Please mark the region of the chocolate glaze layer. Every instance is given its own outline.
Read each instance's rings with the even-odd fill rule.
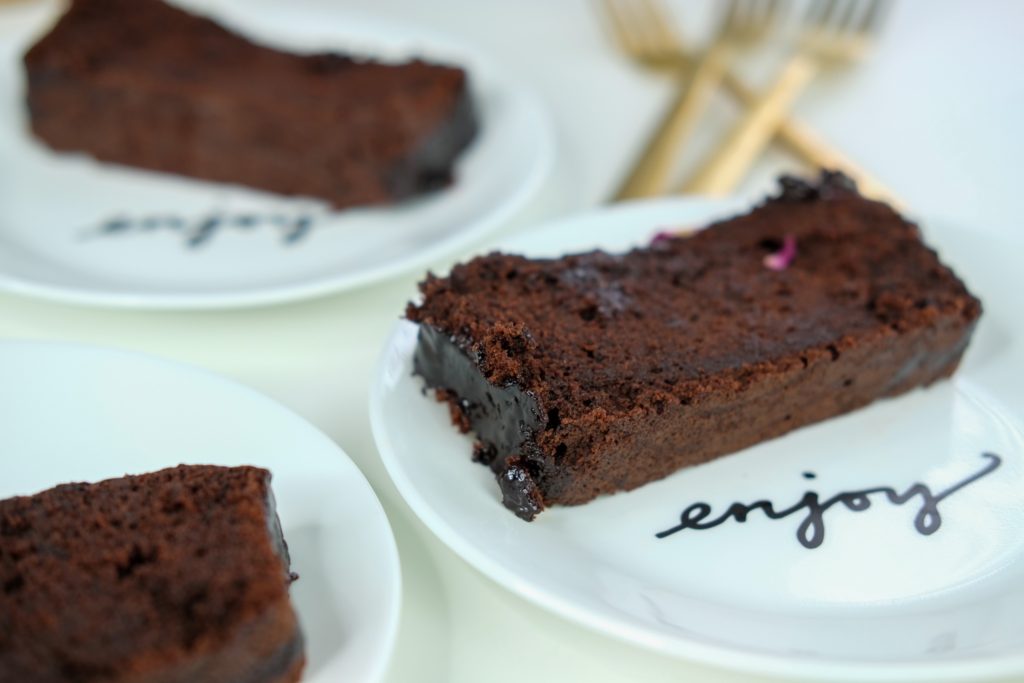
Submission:
[[[482,378],[479,368],[466,354],[456,340],[427,324],[419,329],[418,343],[414,357],[414,370],[433,388],[446,388],[456,391],[460,398],[459,410],[468,418],[477,434],[502,452],[517,452],[542,423],[536,398],[511,382],[502,386],[492,385]]]
[[[477,365],[458,344],[458,340],[428,325],[422,325],[418,333],[418,342],[414,356],[414,371],[424,378],[428,387],[451,391],[459,397],[451,406],[460,424],[469,424],[485,446],[478,459],[498,473],[505,505],[524,518],[531,518],[540,511],[542,505],[534,480],[538,465],[530,465],[530,460],[520,457],[509,463],[509,455],[535,451],[527,446],[533,435],[543,424],[536,398],[513,383],[497,386],[490,383],[482,376]]]

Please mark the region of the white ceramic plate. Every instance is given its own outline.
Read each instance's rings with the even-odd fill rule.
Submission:
[[[416,327],[400,322],[387,344],[370,397],[374,435],[390,475],[414,511],[456,553],[514,592],[572,620],[655,650],[744,671],[819,679],[970,680],[1024,672],[1024,400],[1019,383],[1024,374],[1024,326],[1015,297],[1022,246],[932,223],[925,234],[985,302],[985,313],[965,363],[954,380],[805,429],[625,493],[605,497],[581,507],[549,509],[527,524],[502,507],[496,482],[488,468],[470,462],[471,440],[451,427],[446,407],[423,393],[420,379],[410,374]],[[600,246],[615,250],[647,242],[656,231],[673,226],[696,226],[734,212],[735,204],[676,199],[624,205],[545,226],[504,245],[506,250],[544,257]],[[676,526],[684,509],[701,501],[711,505],[715,518],[734,502],[772,501],[778,510],[794,504],[809,490],[827,496],[889,486],[902,493],[919,481],[936,494],[994,465],[984,452],[999,454],[1001,465],[939,501],[941,526],[929,536],[915,530],[923,499],[893,506],[882,492],[871,495],[871,508],[857,512],[840,505],[824,513],[825,542],[812,550],[797,540],[806,510],[773,522],[755,509],[743,525],[732,520],[707,531],[688,529],[660,539],[655,534]]]
[[[428,263],[473,242],[508,218],[532,196],[551,167],[554,141],[548,116],[536,97],[481,56],[440,37],[354,18],[326,6],[297,13],[286,3],[252,5],[241,0],[215,2],[191,0],[185,4],[199,8],[260,41],[294,51],[347,50],[391,60],[414,54],[468,68],[481,123],[480,134],[457,163],[457,183],[443,191],[394,206],[333,212],[323,203],[98,163],[82,155],[56,155],[30,137],[24,111],[22,54],[56,17],[60,2],[21,3],[0,10],[0,154],[4,167],[0,189],[0,289],[71,302],[138,308],[213,308],[261,305],[320,295],[366,284]],[[235,227],[221,227],[197,247],[187,246],[206,220],[218,217]],[[132,228],[103,236],[103,226],[124,217]],[[300,240],[288,241],[305,219],[313,226]],[[252,220],[255,227],[237,227]]]
[[[388,521],[374,493],[357,468],[333,442],[302,419],[267,398],[243,386],[185,366],[118,351],[68,345],[1,342],[0,347],[0,450],[3,459],[0,498],[31,494],[68,481],[92,481],[175,466],[179,464],[255,465],[269,469],[293,568],[301,577],[290,589],[307,642],[306,682],[375,681],[381,677],[393,649],[399,617],[401,580],[397,551]]]

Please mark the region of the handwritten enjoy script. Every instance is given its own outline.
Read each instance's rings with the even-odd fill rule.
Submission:
[[[980,455],[987,461],[983,467],[973,474],[936,493],[923,483],[915,483],[902,492],[890,487],[882,486],[839,493],[822,501],[818,493],[808,490],[796,504],[778,511],[772,501],[760,500],[748,504],[734,503],[716,517],[712,517],[712,506],[704,502],[697,502],[684,509],[680,516],[678,524],[656,534],[659,540],[687,529],[704,530],[716,527],[731,519],[742,524],[753,510],[760,509],[767,518],[775,521],[805,511],[805,515],[796,532],[797,539],[806,548],[813,549],[821,546],[825,537],[825,513],[834,506],[841,505],[853,512],[866,511],[872,504],[871,495],[884,496],[891,504],[901,506],[915,499],[919,500],[920,507],[914,519],[915,530],[924,535],[932,535],[943,524],[938,505],[949,496],[997,469],[1002,463],[1000,456],[987,452]],[[813,473],[804,473],[805,478],[814,478]]]
[[[250,231],[262,228],[272,228],[281,234],[281,244],[293,245],[307,236],[314,226],[315,218],[308,214],[288,215],[281,213],[267,214],[245,213],[236,214],[214,213],[209,215],[191,218],[169,215],[159,215],[134,218],[119,216],[105,221],[97,228],[88,232],[88,236],[108,237],[133,233],[171,232],[178,234],[189,249],[195,249],[209,243],[217,233],[229,230]]]

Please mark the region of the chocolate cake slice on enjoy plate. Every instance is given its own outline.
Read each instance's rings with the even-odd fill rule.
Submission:
[[[422,303],[409,305],[406,317],[420,325],[413,367],[449,406],[455,425],[479,438],[475,457],[495,470],[506,507],[528,521],[549,505],[579,505],[605,493],[631,489],[689,467],[949,376],[956,369],[981,313],[981,304],[922,240],[918,228],[887,205],[863,198],[845,176],[825,172],[818,183],[783,178],[781,192],[749,213],[714,224],[689,236],[662,236],[649,246],[619,255],[598,251],[543,260],[494,252],[454,267],[446,278],[430,276],[421,284]]]
[[[251,467],[182,466],[153,473],[108,480],[95,484],[66,484],[32,496],[0,500],[0,682],[46,683],[289,683],[299,680],[305,659],[302,635],[289,599],[289,558],[274,505],[269,471]]]
[[[214,22],[158,0],[74,0],[52,30],[25,54],[28,108],[33,133],[56,151],[81,151],[101,160],[210,180],[241,184],[281,194],[322,198],[337,208],[390,203],[450,184],[455,160],[476,134],[477,124],[465,70],[416,60],[393,65],[336,53],[297,55],[256,44]]]

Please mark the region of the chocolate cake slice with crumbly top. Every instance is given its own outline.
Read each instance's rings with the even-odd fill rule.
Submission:
[[[338,207],[389,203],[450,184],[455,160],[476,134],[477,124],[465,70],[423,62],[385,63],[333,53],[298,55],[258,45],[212,21],[157,0],[73,0],[67,13],[25,56],[28,107],[34,135],[58,151],[83,151],[98,159],[214,181],[237,183],[282,194],[319,197]]]
[[[32,496],[0,500],[0,681],[43,683],[289,683],[299,680],[304,663],[303,639],[289,599],[290,561],[275,510],[268,471],[251,467],[182,466],[149,474],[112,479],[95,484],[65,484]]]
[[[528,521],[547,506],[582,504],[604,493],[631,489],[691,466],[949,376],[956,369],[982,310],[980,303],[922,241],[918,228],[887,205],[863,198],[845,176],[825,172],[817,185],[785,177],[781,193],[745,215],[722,221],[690,236],[663,237],[621,256],[597,251],[544,260],[494,253],[455,267],[447,278],[428,277],[421,285],[423,303],[408,305],[407,318],[420,324],[414,370],[449,404],[455,424],[479,437],[475,457],[495,470],[506,506]]]

